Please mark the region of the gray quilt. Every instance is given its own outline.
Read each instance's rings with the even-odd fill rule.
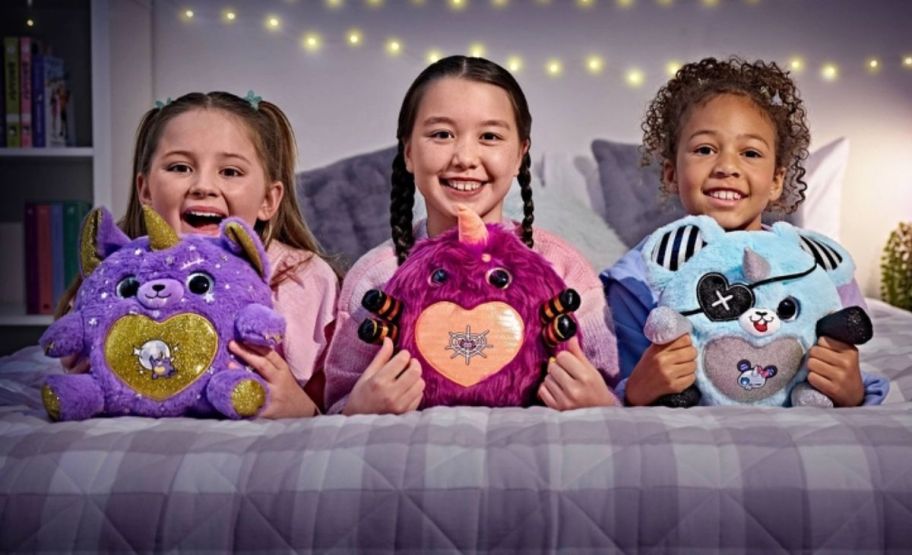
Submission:
[[[74,423],[48,424],[39,400],[39,386],[46,374],[59,371],[57,364],[32,347],[0,361],[0,551],[246,551],[464,553],[651,551],[692,553],[812,551],[849,552],[912,551],[912,405],[904,400],[912,398],[912,315],[872,301],[876,337],[862,353],[864,369],[890,375],[893,389],[886,406],[848,409],[591,409],[560,413],[544,409],[439,408],[403,416],[321,417],[309,420],[233,422],[121,417]]]

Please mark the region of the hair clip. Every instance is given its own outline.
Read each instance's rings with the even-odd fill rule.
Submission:
[[[172,102],[172,98],[168,96],[164,102],[160,100],[156,100],[154,104],[154,108],[159,110],[170,104]]]
[[[253,109],[258,110],[260,102],[262,101],[262,97],[255,95],[254,90],[249,90],[244,98],[251,106]]]

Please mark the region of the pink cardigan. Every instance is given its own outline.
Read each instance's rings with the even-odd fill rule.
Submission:
[[[280,351],[300,384],[306,383],[314,373],[315,368],[322,363],[324,352],[332,336],[334,317],[339,288],[338,278],[326,262],[311,253],[295,249],[277,241],[272,241],[267,252],[273,275],[302,260],[306,260],[295,272],[289,273],[283,281],[273,288],[273,301],[276,310],[286,318],[286,337],[280,347]]]
[[[325,399],[329,414],[341,412],[355,383],[375,355],[379,347],[365,343],[357,337],[357,327],[370,315],[359,303],[368,289],[381,288],[398,268],[394,249],[390,240],[371,250],[359,259],[346,276],[341,290],[336,318],[336,331],[329,349],[325,366],[326,380]],[[582,305],[576,315],[584,338],[584,351],[595,366],[600,369],[609,384],[614,384],[618,371],[616,341],[610,315],[599,279],[586,259],[562,240],[544,230],[534,229],[534,249],[545,257],[568,285],[580,292]],[[423,219],[415,227],[416,240],[427,237],[426,223]]]

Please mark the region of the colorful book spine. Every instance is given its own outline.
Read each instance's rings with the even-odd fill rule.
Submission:
[[[4,66],[5,88],[6,134],[6,147],[20,147],[20,101],[19,96],[20,92],[19,75],[19,42],[18,37],[4,37]]]
[[[61,202],[52,202],[50,206],[51,262],[52,282],[52,306],[55,307],[62,297],[66,287],[65,277],[64,222],[64,204]]]
[[[5,87],[5,64],[4,67],[0,69],[0,93],[3,97],[0,101],[0,148],[7,146],[6,125],[6,105],[5,96],[6,92]],[[4,64],[4,55],[0,55],[0,65]]]
[[[32,91],[32,106],[31,110],[32,124],[32,143],[34,147],[46,147],[45,112],[45,98],[44,55],[33,48],[31,67]]]
[[[32,42],[30,37],[20,37],[20,43],[19,47],[20,61],[20,147],[32,147],[32,119],[31,115],[32,107],[32,92],[31,69]]]
[[[23,221],[25,245],[24,254],[26,301],[26,311],[30,314],[40,314],[38,295],[38,261],[37,232],[37,204],[32,202],[26,202]]]
[[[52,314],[54,309],[53,302],[53,279],[51,225],[51,212],[50,205],[42,203],[36,205],[36,245],[37,267],[38,299],[38,314]]]
[[[64,119],[66,110],[67,94],[63,60],[54,56],[46,55],[44,59],[45,98],[44,102],[45,114],[45,142],[48,147],[57,147],[66,146],[67,138]]]

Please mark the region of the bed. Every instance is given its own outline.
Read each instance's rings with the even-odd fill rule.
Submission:
[[[60,372],[59,364],[31,346],[0,361],[0,551],[238,551],[484,553],[559,551],[578,553],[606,551],[745,552],[796,551],[869,552],[912,551],[912,314],[869,298],[876,337],[862,348],[862,368],[890,378],[891,392],[883,406],[844,409],[604,408],[560,413],[539,407],[526,409],[440,408],[398,416],[328,416],[307,420],[226,422],[216,420],[111,418],[49,424],[40,401],[39,387],[47,375]],[[385,206],[346,218],[319,219],[320,207],[339,201],[340,183],[358,183],[363,207],[389,193],[382,185],[392,150],[384,149],[300,175],[299,185],[304,209],[321,239],[337,239],[331,248],[350,260],[384,228]],[[561,203],[541,202],[536,223],[570,236],[597,267],[621,255],[625,240],[597,209],[584,179]],[[546,157],[537,168],[537,199],[554,193],[561,170]]]

